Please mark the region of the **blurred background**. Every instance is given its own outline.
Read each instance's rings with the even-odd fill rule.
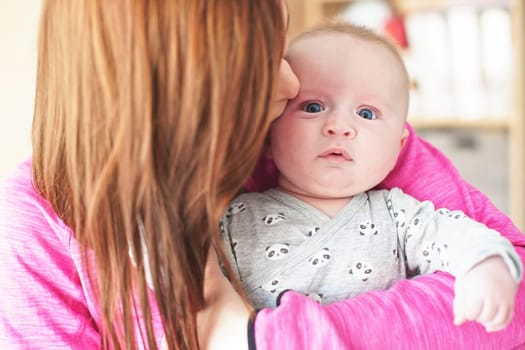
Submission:
[[[449,156],[465,178],[487,195],[499,209],[511,216],[519,227],[525,229],[525,98],[524,48],[525,38],[524,0],[286,0],[290,14],[289,37],[312,26],[328,21],[341,20],[360,24],[391,37],[399,44],[411,77],[411,96],[409,120],[418,133]],[[0,7],[0,180],[9,174],[15,165],[30,155],[30,132],[33,109],[36,57],[36,42],[40,0],[18,0],[13,2],[1,1]]]
[[[40,6],[40,0],[0,1],[0,180],[7,176],[16,164],[28,157],[31,151],[30,135],[31,123],[33,114],[36,66],[36,46],[37,30]]]

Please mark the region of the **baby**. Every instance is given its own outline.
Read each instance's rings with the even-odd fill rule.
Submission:
[[[273,123],[269,137],[268,154],[274,161],[280,173],[277,187],[262,193],[249,193],[238,196],[231,204],[221,220],[221,229],[231,264],[253,306],[258,308],[275,306],[278,294],[287,288],[302,292],[323,303],[344,299],[372,289],[385,289],[402,279],[441,270],[456,275],[454,307],[455,323],[460,324],[467,320],[479,321],[489,331],[503,329],[512,318],[517,285],[522,275],[521,262],[511,244],[498,233],[465,216],[462,212],[436,208],[428,201],[421,202],[395,188],[391,190],[373,190],[387,175],[394,166],[408,134],[405,125],[408,107],[408,74],[395,46],[384,38],[364,28],[341,24],[321,27],[301,35],[291,43],[286,57],[301,83],[299,94],[289,103],[282,116]]]

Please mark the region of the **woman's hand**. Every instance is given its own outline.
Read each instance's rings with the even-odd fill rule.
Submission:
[[[235,291],[230,283],[223,274],[219,266],[217,256],[213,247],[210,247],[207,263],[205,270],[204,287],[204,294],[206,305],[204,309],[198,313],[197,318],[198,332],[201,349],[222,349],[226,348],[231,349],[248,349],[247,332],[247,328],[249,317],[251,311],[249,307]]]

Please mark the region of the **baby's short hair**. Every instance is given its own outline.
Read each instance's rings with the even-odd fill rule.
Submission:
[[[352,37],[372,42],[387,48],[399,62],[405,74],[407,81],[410,79],[401,53],[401,48],[394,40],[387,36],[378,33],[367,27],[346,22],[331,22],[333,23],[324,24],[313,27],[310,29],[300,33],[291,40],[291,47],[296,41],[322,34],[339,33],[348,34]]]

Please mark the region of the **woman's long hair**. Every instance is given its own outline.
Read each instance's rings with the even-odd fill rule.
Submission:
[[[285,36],[281,0],[149,0],[44,0],[42,4],[35,113],[33,125],[33,179],[35,187],[51,204],[63,221],[73,229],[75,236],[95,257],[91,279],[103,314],[103,347],[136,348],[138,339],[145,339],[144,347],[157,349],[151,314],[155,304],[149,297],[147,271],[151,271],[151,283],[170,349],[197,349],[196,313],[203,304],[203,276],[208,243],[218,241],[217,224],[224,209],[253,169],[270,122],[269,105],[274,93]],[[143,316],[139,336],[133,320],[137,313]]]

